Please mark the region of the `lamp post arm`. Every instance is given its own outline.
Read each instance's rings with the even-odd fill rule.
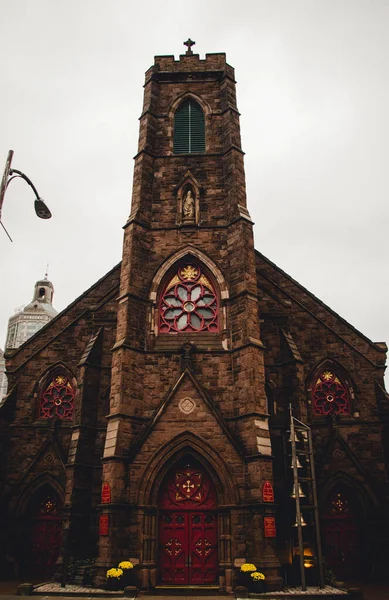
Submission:
[[[13,150],[9,150],[5,166],[5,168],[0,185],[0,223],[11,241],[13,241],[1,220],[2,208],[5,194],[10,182],[16,178],[21,178],[25,180],[27,184],[31,187],[35,195],[34,208],[37,216],[42,219],[48,219],[52,216],[49,209],[43,200],[39,195],[36,188],[30,179],[22,171],[15,169],[11,169],[11,164],[14,152]]]
[[[19,170],[15,169],[11,169],[10,171],[11,179],[10,178],[7,184],[7,188],[11,180],[13,175],[16,174],[15,176],[23,179],[30,185],[34,192],[37,199],[40,199],[39,195],[36,188],[30,179],[23,173]]]

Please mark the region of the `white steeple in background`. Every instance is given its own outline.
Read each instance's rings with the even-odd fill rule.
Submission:
[[[5,345],[6,349],[12,349],[17,348],[26,341],[58,314],[52,304],[54,291],[53,283],[48,280],[46,271],[45,277],[35,282],[33,300],[21,310],[17,312],[9,318],[7,332],[7,336]]]

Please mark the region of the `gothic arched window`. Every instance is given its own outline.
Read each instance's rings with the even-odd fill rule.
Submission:
[[[68,376],[65,371],[62,370],[55,373],[53,377],[49,379],[41,394],[40,401],[39,418],[46,419],[51,419],[55,418],[64,419],[73,419],[74,404],[75,390]]]
[[[159,314],[159,333],[200,332],[217,332],[219,328],[219,321],[218,300],[216,292],[212,283],[199,266],[185,262],[184,265],[179,267],[176,273],[170,277],[161,295]]]
[[[312,393],[313,413],[316,415],[327,415],[331,414],[340,415],[350,415],[350,394],[345,384],[332,368],[325,368],[319,372],[314,384]]]
[[[173,146],[175,154],[201,152],[205,152],[205,123],[204,114],[199,104],[192,99],[186,99],[179,107],[175,113],[174,120],[174,142]]]

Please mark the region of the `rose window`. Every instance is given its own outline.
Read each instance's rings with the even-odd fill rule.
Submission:
[[[313,407],[315,415],[326,415],[333,414],[350,415],[350,404],[348,391],[345,386],[336,375],[333,371],[325,370],[319,376],[314,387],[313,394]]]
[[[50,382],[42,395],[40,409],[39,417],[51,419],[56,417],[62,419],[73,419],[73,414],[74,400],[75,392],[67,376],[63,374],[58,374]]]
[[[218,332],[218,306],[217,297],[212,284],[198,266],[189,265],[179,268],[166,287],[161,299],[159,329],[160,333],[168,333],[200,331]]]

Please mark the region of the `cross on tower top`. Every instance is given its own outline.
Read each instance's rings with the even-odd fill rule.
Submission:
[[[196,42],[191,40],[189,37],[188,40],[182,43],[187,46],[186,56],[187,55],[193,55],[193,52],[191,48]]]

